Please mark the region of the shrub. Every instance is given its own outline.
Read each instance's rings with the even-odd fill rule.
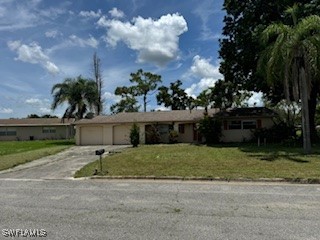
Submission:
[[[161,138],[160,135],[159,131],[156,125],[150,125],[147,131],[146,132],[146,143],[149,144],[156,144],[160,143]]]
[[[205,115],[203,119],[201,120],[200,121],[198,129],[201,134],[205,137],[206,143],[207,144],[212,144],[219,143],[222,135],[222,128],[221,130],[222,125],[220,120],[216,118],[210,117],[206,115]]]
[[[139,127],[135,122],[132,126],[132,127],[130,131],[130,141],[133,147],[138,147],[138,145],[140,142],[140,129]]]
[[[174,130],[170,130],[169,135],[169,143],[177,143],[178,141],[178,132]]]
[[[254,134],[254,138],[256,139],[260,138],[261,140],[265,138],[268,142],[277,143],[290,141],[294,141],[298,139],[296,132],[296,130],[294,126],[290,126],[288,125],[284,122],[278,122],[280,123],[276,123],[270,128],[265,128],[255,129],[253,133]]]

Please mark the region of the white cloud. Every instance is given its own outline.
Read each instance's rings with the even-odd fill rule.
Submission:
[[[170,111],[171,109],[167,107],[161,106],[157,106],[155,109],[155,111]]]
[[[45,32],[45,36],[49,38],[55,38],[60,35],[61,35],[63,34],[56,30],[50,30]]]
[[[195,97],[202,91],[210,87],[213,87],[215,83],[218,79],[222,79],[223,77],[219,72],[219,65],[215,65],[211,64],[211,60],[209,59],[202,58],[198,55],[196,55],[193,59],[193,65],[192,65],[188,74],[192,77],[200,78],[200,82],[192,84],[192,85],[184,91],[190,96]]]
[[[54,63],[50,61],[49,57],[43,52],[42,48],[38,44],[34,42],[28,45],[23,44],[19,41],[9,41],[7,44],[11,51],[15,51],[16,52],[18,56],[15,60],[19,60],[25,62],[33,64],[39,64],[49,72],[53,74],[55,74],[59,73],[59,69]]]
[[[197,83],[192,84],[190,87],[185,89],[186,94],[193,97],[194,98],[195,98],[204,90],[210,87],[214,87],[215,83],[217,80],[218,79],[210,78],[203,78]]]
[[[101,11],[99,8],[97,12],[91,11],[93,10],[89,11],[80,11],[79,16],[86,18],[97,18],[101,17],[102,12]]]
[[[36,26],[42,23],[39,20],[39,16],[34,12],[34,8],[37,8],[37,3],[32,3],[34,2],[30,1],[28,3],[9,1],[5,4],[5,7],[2,6],[0,12],[0,31],[6,31],[10,30],[11,31],[28,28]]]
[[[39,109],[41,113],[46,114],[52,113],[52,110],[50,108],[42,107]]]
[[[53,63],[49,61],[47,61],[44,65],[44,66],[50,73],[54,74],[58,74],[60,71],[60,69]]]
[[[248,105],[249,106],[255,106],[260,107],[264,106],[263,99],[262,101],[263,93],[261,92],[249,92],[253,95],[246,101],[245,101]]]
[[[6,108],[0,107],[0,113],[3,114],[9,114],[13,113],[13,110],[10,108]]]
[[[69,35],[69,38],[72,44],[75,45],[82,47],[84,47],[89,46],[93,48],[97,48],[99,44],[99,41],[94,38],[94,37],[90,35],[88,39],[84,39],[80,38],[79,37],[75,35],[71,35],[70,37]]]
[[[37,98],[29,98],[31,99],[26,99],[25,103],[32,105],[37,105],[42,104],[42,100],[41,100]]]
[[[0,17],[3,17],[5,15],[6,9],[4,7],[0,7]]]
[[[114,7],[115,8],[111,8],[113,9],[109,11],[109,14],[114,18],[123,18],[125,15],[123,11],[119,10],[118,9]]]
[[[50,100],[48,99],[33,98],[29,98],[25,100],[25,103],[37,109],[40,113],[45,114],[51,113],[52,111],[50,107]]]
[[[116,95],[110,92],[106,91],[106,93],[105,91],[103,95],[104,103],[104,111],[106,114],[110,114],[110,107],[114,104],[120,101],[121,100],[121,96]]]
[[[44,5],[39,3],[43,2],[38,0],[21,1],[5,0],[1,0],[0,4],[2,8],[2,12],[0,14],[0,31],[10,31],[10,32],[23,29],[35,27],[42,25],[44,25],[52,20],[56,20],[60,16],[68,13],[67,9],[71,2],[69,1],[61,1],[61,3],[57,3],[58,7],[54,7],[42,6]]]
[[[198,89],[198,88],[197,84],[192,84],[191,86],[185,89],[185,91],[187,94],[187,95],[192,97],[194,98],[198,97],[194,94],[197,92],[199,92]]]
[[[193,59],[193,64],[191,67],[191,72],[196,76],[203,78],[221,78],[222,76],[219,71],[219,66],[215,66],[210,63],[212,61],[209,59],[202,58],[198,55],[196,55]]]
[[[7,44],[9,48],[11,51],[15,51],[17,49],[21,46],[21,42],[19,41],[9,41]]]
[[[81,48],[88,47],[97,48],[99,44],[99,41],[95,38],[93,36],[89,35],[89,38],[85,39],[79,37],[75,35],[70,35],[69,38],[54,46],[46,50],[47,53],[51,54],[57,51],[68,48],[73,47],[83,47]]]
[[[114,103],[119,101],[121,100],[121,96],[116,95],[110,92],[105,92],[103,95],[103,97],[105,100],[110,102],[110,101]]]
[[[218,6],[217,7],[218,1],[206,0],[202,0],[196,7],[192,12],[194,14],[198,17],[200,18],[201,22],[200,27],[201,31],[201,35],[200,39],[203,40],[216,40],[221,38],[221,37],[220,33],[214,33],[212,29],[214,18],[213,16],[218,13],[220,13],[220,5]]]
[[[50,7],[52,8],[44,9],[40,10],[39,12],[40,16],[42,16],[48,18],[55,19],[61,15],[65,14],[69,11],[65,10],[67,9],[62,7],[55,7],[57,8]]]
[[[178,47],[179,40],[179,36],[188,30],[185,18],[177,13],[175,14],[170,14],[163,16],[158,20],[154,20],[150,18],[145,19],[141,17],[134,18],[131,23],[113,19],[109,20],[105,17],[100,18],[97,24],[100,26],[107,28],[106,40],[108,44],[114,47],[116,46],[118,42],[123,41],[129,48],[138,52],[138,62],[150,62],[154,63],[158,66],[164,66],[170,61],[177,59],[178,57],[179,45]]]

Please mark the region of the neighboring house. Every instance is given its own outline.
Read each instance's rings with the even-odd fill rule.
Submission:
[[[32,140],[55,139],[68,139],[74,137],[75,133],[73,122],[74,122],[74,119],[70,119],[48,118],[26,118],[22,119],[0,119],[0,141],[21,140]]]
[[[187,143],[195,143],[202,142],[203,139],[197,130],[197,126],[199,122],[204,116],[204,110],[177,110],[173,111],[140,112],[126,113],[120,113],[115,115],[105,116],[98,116],[92,119],[83,119],[75,123],[76,127],[76,145],[109,145],[130,144],[130,129],[135,122],[140,128],[140,144],[149,143],[148,134],[152,127],[156,127],[160,135],[160,142],[165,143],[169,143],[169,133],[171,129],[178,133],[178,142]],[[272,111],[266,108],[240,108],[223,111],[216,109],[208,109],[208,116],[220,116],[223,122],[222,139],[223,142],[239,142],[250,139],[252,134],[252,129],[264,127],[271,127],[273,123],[272,119],[275,115]]]

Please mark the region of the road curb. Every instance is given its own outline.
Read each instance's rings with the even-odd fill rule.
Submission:
[[[268,182],[272,183],[281,182],[301,184],[320,184],[320,179],[311,179],[289,178],[262,178],[254,179],[240,178],[234,179],[230,178],[208,177],[190,177],[170,176],[91,176],[93,177],[89,177],[89,179],[106,179],[113,180],[111,179],[118,180],[128,180],[132,179],[133,180],[165,180],[186,181],[213,181],[234,182]]]

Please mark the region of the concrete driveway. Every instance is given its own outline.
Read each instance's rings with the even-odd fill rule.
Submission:
[[[21,179],[66,179],[73,178],[74,173],[82,167],[87,164],[100,158],[95,155],[95,150],[99,149],[104,148],[106,153],[105,152],[104,156],[109,152],[116,151],[120,151],[129,146],[119,145],[116,146],[75,146],[57,154],[49,156],[24,164],[18,166],[11,169],[0,171],[0,178]]]

